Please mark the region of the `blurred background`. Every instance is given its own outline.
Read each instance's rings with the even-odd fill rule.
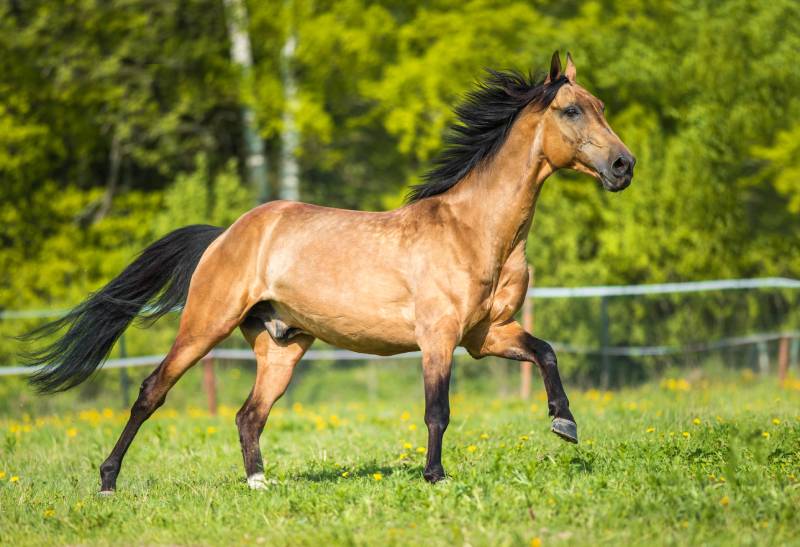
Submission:
[[[73,306],[116,275],[146,245],[171,230],[193,222],[226,225],[260,202],[280,197],[355,209],[380,210],[397,207],[440,148],[455,105],[486,68],[544,69],[553,50],[571,51],[578,68],[578,81],[606,103],[608,121],[638,158],[636,178],[628,191],[613,195],[585,176],[559,172],[545,184],[527,247],[537,287],[619,285],[767,277],[800,278],[800,68],[800,6],[795,0],[725,1],[388,1],[92,0],[51,1],[1,0],[0,9],[0,365],[18,365],[20,345],[11,338]],[[574,298],[533,298],[530,316],[536,334],[559,345],[562,371],[572,385],[609,388],[656,379],[679,389],[692,375],[797,372],[800,289],[769,282],[761,288]],[[301,365],[290,390],[289,399],[381,397],[399,388],[421,393],[418,361],[403,359],[376,362],[330,356]],[[19,376],[0,376],[0,412],[110,397],[124,405],[151,367],[105,370],[74,394],[37,400]],[[519,364],[497,360],[473,361],[459,355],[454,388],[511,395],[519,392]],[[111,358],[157,355],[167,350],[176,330],[174,316],[147,330],[132,328]],[[239,405],[252,383],[253,361],[217,359],[217,384],[222,398]],[[177,397],[202,397],[199,366]],[[224,347],[245,347],[238,333]]]

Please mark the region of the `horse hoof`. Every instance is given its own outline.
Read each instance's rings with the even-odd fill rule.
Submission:
[[[247,478],[247,484],[251,490],[262,490],[266,489],[269,484],[277,484],[276,480],[267,481],[263,473],[257,473],[252,475]]]
[[[436,470],[432,471],[423,473],[423,476],[426,481],[432,484],[434,484],[443,480],[447,477],[446,476],[443,470]]]
[[[562,418],[553,418],[551,431],[566,441],[578,444],[577,425],[574,421]]]

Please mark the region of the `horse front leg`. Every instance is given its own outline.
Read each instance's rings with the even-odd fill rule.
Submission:
[[[440,327],[432,329],[426,329],[422,336],[418,335],[420,348],[423,354],[422,359],[425,399],[425,421],[428,432],[428,443],[426,464],[423,475],[428,482],[435,483],[444,479],[445,475],[441,460],[443,436],[448,426],[450,417],[449,390],[453,351],[455,347],[455,335],[452,330]]]
[[[468,348],[473,355],[480,357],[491,355],[521,361],[535,362],[540,370],[548,400],[549,415],[553,417],[551,430],[565,440],[574,443],[578,442],[576,422],[569,408],[569,401],[563,387],[558,369],[556,355],[550,344],[527,333],[519,323],[514,321],[503,324],[493,325],[489,328],[481,346],[477,351]]]

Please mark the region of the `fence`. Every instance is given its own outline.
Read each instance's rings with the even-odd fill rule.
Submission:
[[[762,278],[648,285],[576,287],[572,288],[530,288],[523,310],[523,322],[529,331],[535,330],[534,320],[548,301],[566,303],[582,300],[600,302],[596,310],[574,309],[570,310],[582,327],[570,342],[551,342],[558,353],[589,359],[599,359],[599,365],[587,368],[599,370],[599,384],[604,388],[610,387],[613,359],[625,358],[629,364],[637,359],[692,355],[744,347],[754,348],[755,368],[765,375],[770,368],[770,346],[775,346],[778,364],[777,373],[781,379],[785,378],[790,367],[796,365],[800,351],[800,320],[789,311],[798,308],[800,280],[781,278]],[[726,291],[770,291],[768,321],[761,323],[775,328],[766,332],[752,332],[709,339],[708,333],[719,333],[713,326],[690,333],[701,336],[703,340],[666,344],[612,344],[612,318],[610,304],[612,300],[691,294],[716,295]],[[126,370],[132,367],[155,366],[163,359],[163,354],[128,356],[127,338],[123,334],[118,343],[119,358],[107,360],[104,369],[121,369],[120,380],[124,406],[128,404],[130,383]],[[203,360],[204,383],[210,412],[216,409],[215,364],[218,360],[253,361],[254,357],[250,349],[218,348],[210,352]],[[419,351],[391,357],[368,356],[344,350],[312,349],[304,356],[304,361],[361,361],[374,362],[385,359],[406,359],[419,358]],[[60,316],[65,310],[0,311],[0,320],[37,320]],[[530,393],[532,366],[529,362],[520,365],[520,395],[526,399]],[[665,326],[662,318],[656,318],[645,310],[645,328],[640,338],[644,339]],[[22,366],[0,367],[0,377],[32,374],[34,369]],[[713,301],[694,303],[688,313],[683,309],[684,316],[701,313],[717,304]],[[688,335],[679,329],[671,334],[672,338],[682,342]],[[559,310],[554,309],[540,315],[550,323]],[[671,320],[675,318],[677,306],[672,306],[663,316]],[[560,328],[570,328],[570,322],[561,320]],[[751,304],[748,316],[765,315],[761,312],[754,313]],[[646,304],[635,300],[640,309]],[[662,308],[665,300],[656,300]],[[630,304],[622,310],[630,313]],[[455,355],[465,355],[460,348]],[[627,322],[617,319],[616,324]]]

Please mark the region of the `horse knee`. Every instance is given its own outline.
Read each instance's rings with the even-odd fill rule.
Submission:
[[[447,407],[436,405],[431,408],[426,410],[425,417],[425,422],[428,428],[440,428],[441,430],[445,430],[449,424],[450,416],[449,404]]]
[[[552,346],[546,341],[538,339],[534,339],[532,346],[532,351],[536,358],[537,363],[544,368],[553,368],[557,367],[557,356]]]

